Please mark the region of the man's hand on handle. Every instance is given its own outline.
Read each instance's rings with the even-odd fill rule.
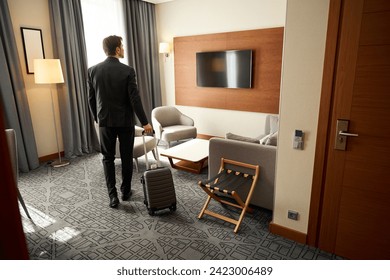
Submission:
[[[148,122],[148,124],[143,126],[144,131],[148,134],[152,134],[153,132],[153,128]]]

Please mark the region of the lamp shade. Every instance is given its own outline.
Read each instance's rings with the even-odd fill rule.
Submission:
[[[34,59],[34,75],[35,83],[38,84],[47,84],[64,83],[64,81],[60,60],[58,59]]]
[[[159,44],[159,53],[168,54],[170,52],[170,48],[169,43],[163,43],[163,42]]]

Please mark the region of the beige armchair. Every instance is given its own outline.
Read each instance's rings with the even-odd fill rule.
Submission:
[[[185,139],[196,138],[197,134],[197,130],[194,124],[193,119],[185,115],[179,111],[176,107],[170,106],[164,106],[160,107],[157,107],[153,109],[151,114],[152,124],[155,131],[157,139],[162,140],[168,143],[168,147],[170,146],[170,142],[175,141],[181,140]]]
[[[140,126],[135,126],[135,134],[133,152],[133,158],[135,163],[136,171],[139,172],[139,169],[138,158],[145,155],[145,150],[143,144],[142,134],[143,128],[139,127]],[[155,148],[157,144],[154,137],[152,136],[145,135],[145,141],[146,151],[147,153],[151,151],[152,151],[154,158],[156,158],[155,152]],[[119,141],[117,141],[116,146],[116,152],[115,157],[120,158]]]
[[[7,143],[9,148],[12,167],[16,184],[18,183],[18,178],[19,174],[18,167],[17,143],[15,131],[12,129],[6,129],[6,135]],[[22,197],[20,193],[19,189],[17,189],[18,197],[19,201],[21,204],[26,214],[29,219],[32,219],[29,213]]]
[[[138,158],[145,155],[144,149],[142,135],[143,128],[139,127],[140,126],[135,126],[135,134],[133,152],[133,159],[135,163],[136,171],[139,172]],[[146,151],[148,152],[152,151],[155,159],[156,157],[154,149],[155,148],[157,144],[154,137],[152,136],[145,136],[145,141]],[[115,156],[116,158],[120,158],[119,142],[117,139],[116,146],[116,151]],[[97,123],[95,123],[95,127],[99,141],[100,141],[99,131],[99,127]]]

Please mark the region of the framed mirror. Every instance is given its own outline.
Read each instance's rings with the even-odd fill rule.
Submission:
[[[41,59],[45,58],[44,51],[42,36],[42,30],[40,29],[21,27],[22,38],[25,57],[26,64],[27,74],[34,74],[34,66],[33,59]]]

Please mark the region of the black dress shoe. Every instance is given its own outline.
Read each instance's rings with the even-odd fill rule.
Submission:
[[[119,201],[118,197],[112,197],[111,199],[110,197],[110,202],[109,206],[112,208],[114,208],[118,207],[119,203]]]
[[[131,189],[130,192],[126,194],[122,194],[122,201],[126,201],[129,200],[132,194],[132,193]]]

